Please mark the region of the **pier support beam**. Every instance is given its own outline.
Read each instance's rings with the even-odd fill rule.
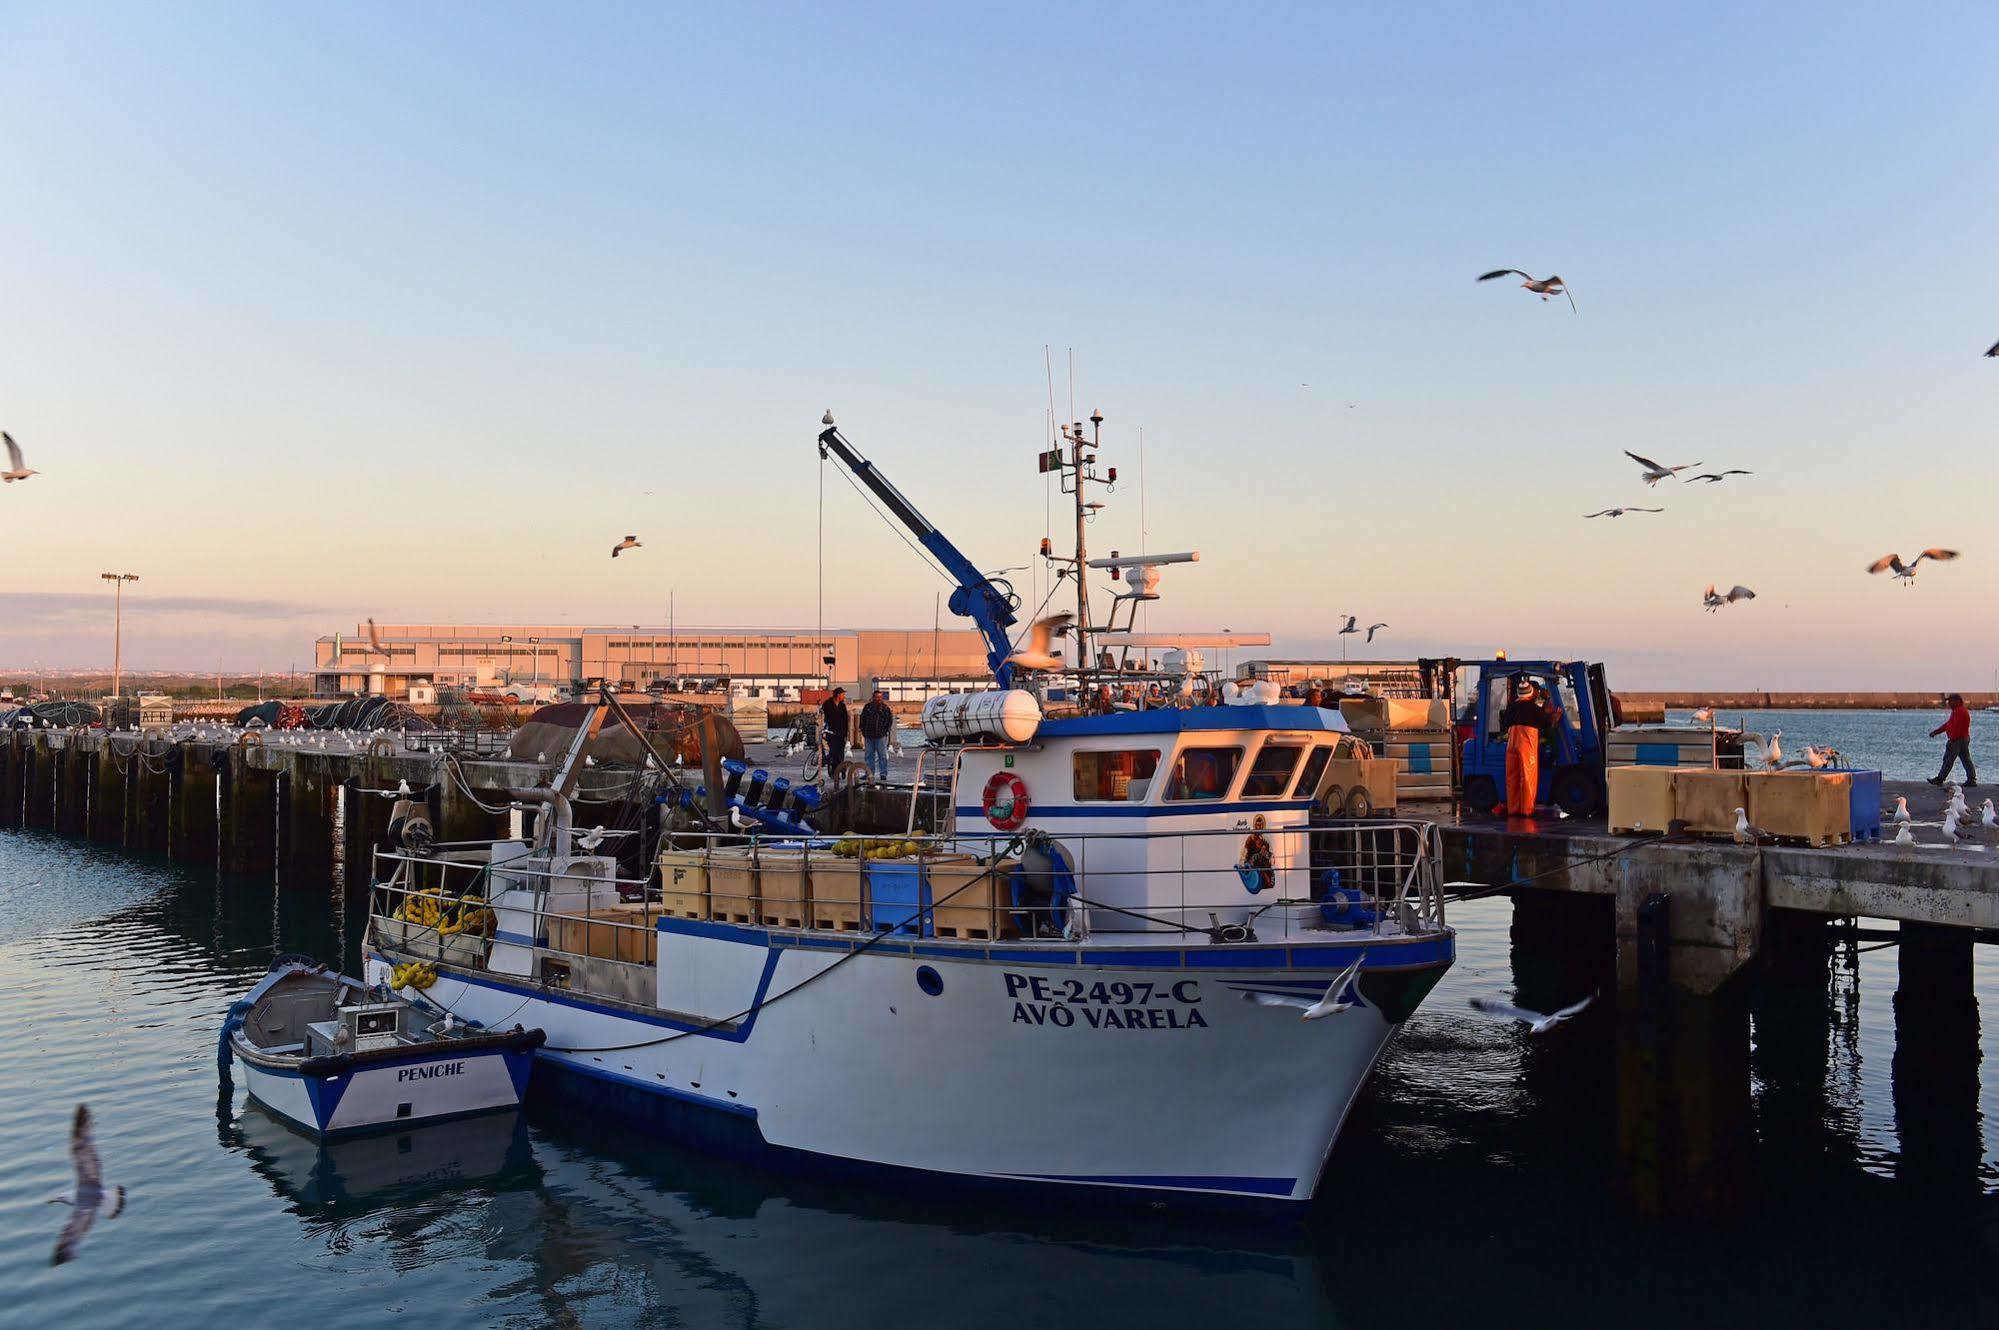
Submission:
[[[125,833],[129,758],[117,752],[113,743],[106,737],[94,753],[91,793],[86,834],[93,841],[110,844],[123,844]]]
[[[49,746],[49,735],[45,732],[32,732],[26,754],[28,760],[24,768],[24,796],[22,825],[33,828],[47,828],[51,826],[53,811],[53,753]]]
[[[1780,909],[1766,914],[1759,964],[1751,975],[1752,1072],[1763,1088],[1755,1106],[1765,1169],[1811,1177],[1827,1165],[1852,1161],[1857,1142],[1836,1129],[1841,1117],[1828,1109],[1828,1084],[1834,1048],[1833,956],[1842,933],[1830,915]]]
[[[223,788],[220,817],[220,840],[222,864],[226,870],[238,873],[270,873],[275,865],[276,843],[275,771],[251,765],[249,750],[239,747],[217,753],[225,764],[222,768]]]
[[[282,765],[283,783],[282,817],[283,835],[283,871],[288,880],[324,877],[333,861],[333,787],[337,782],[330,773],[330,757],[316,753],[294,752],[286,755]]]
[[[1673,982],[1675,904],[1661,892],[1637,902],[1632,938],[1620,938],[1620,972],[1629,950],[1633,983],[1619,992],[1618,1121],[1620,1172],[1629,1203],[1647,1215],[1711,1215],[1735,1210],[1745,1198],[1753,1146],[1747,986],[1738,982],[1695,996]]]
[[[22,752],[27,733],[21,730],[0,730],[0,828],[20,826],[22,803]]]
[[[1678,845],[1652,848],[1619,859],[1616,886],[1619,987],[1628,990],[1640,985],[1640,904],[1656,896],[1670,901],[1672,907],[1662,915],[1668,928],[1666,982],[1683,992],[1697,996],[1712,995],[1754,958],[1760,945],[1764,915],[1760,855],[1746,859],[1734,846]]]
[[[53,827],[60,835],[79,836],[84,834],[87,823],[91,755],[84,747],[80,736],[70,735],[62,749],[52,754],[55,759],[55,803],[52,818]]]
[[[170,817],[171,765],[175,759],[172,746],[141,739],[130,759],[133,784],[126,844],[129,848],[164,855],[168,849]]]
[[[1973,987],[1972,938],[1968,930],[1905,922],[1900,925],[1898,988],[1894,998],[1896,1046],[1892,1064],[1893,1095],[1900,1146],[1897,1174],[1929,1186],[1945,1185],[1976,1190],[1982,1156],[1979,1101],[1980,1027],[1977,1001]]]
[[[180,862],[207,863],[215,860],[217,847],[217,751],[206,744],[185,743],[179,746],[179,758],[174,767],[170,795],[168,850],[170,857]]]

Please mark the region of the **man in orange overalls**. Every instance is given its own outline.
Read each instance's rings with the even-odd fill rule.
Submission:
[[[1550,713],[1539,699],[1540,688],[1530,679],[1522,678],[1517,685],[1515,700],[1501,713],[1501,730],[1506,734],[1506,790],[1504,802],[1493,810],[1495,816],[1532,817],[1537,803],[1540,746],[1551,719]]]

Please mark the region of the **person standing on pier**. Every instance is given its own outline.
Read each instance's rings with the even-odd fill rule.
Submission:
[[[819,708],[821,727],[821,741],[824,753],[824,768],[830,776],[845,760],[850,730],[849,712],[845,701],[846,691],[843,687],[835,687]]]
[[[1501,713],[1500,728],[1506,736],[1506,790],[1504,802],[1492,810],[1495,816],[1532,817],[1538,797],[1540,745],[1552,719],[1550,713],[1539,699],[1540,691],[1537,684],[1523,677],[1517,684],[1515,700]]]
[[[879,781],[885,783],[888,777],[888,752],[889,740],[894,728],[894,714],[889,705],[886,691],[878,688],[862,710],[859,720],[859,727],[864,746],[863,761],[868,771]]]
[[[1966,788],[1974,788],[1978,784],[1970,750],[1970,714],[1961,694],[1951,693],[1947,699],[1950,710],[1944,723],[1930,732],[1930,737],[1944,736],[1946,740],[1942,765],[1937,776],[1929,779],[1928,783],[1941,786],[1949,775],[1955,762],[1962,762]]]

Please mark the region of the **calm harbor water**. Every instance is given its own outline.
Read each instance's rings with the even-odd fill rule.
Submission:
[[[1298,1226],[916,1199],[768,1176],[588,1122],[503,1118],[318,1148],[235,1097],[218,1103],[213,1051],[220,1015],[281,950],[355,959],[360,903],[266,881],[238,880],[23,831],[0,835],[0,1289],[0,1326],[247,1326],[333,1317],[364,1324],[389,1316],[428,1326],[1001,1326],[1090,1323],[1115,1326],[1510,1324],[1682,1326],[1691,1320],[1835,1325],[1988,1323],[1999,1245],[1999,954],[1978,950],[1984,1080],[1977,1102],[1946,1105],[1948,1150],[1909,1135],[1925,1068],[1894,1065],[1895,949],[1842,953],[1825,991],[1758,996],[1751,1067],[1753,1144],[1744,1201],[1724,1214],[1662,1221],[1639,1218],[1619,1199],[1613,1018],[1600,1007],[1551,1039],[1531,1041],[1475,1017],[1465,998],[1515,989],[1510,905],[1494,899],[1456,908],[1462,959],[1389,1053],[1333,1156],[1331,1201]],[[44,1201],[66,1182],[65,1124],[77,1100],[94,1105],[108,1177],[130,1188],[129,1212],[96,1230],[73,1265],[47,1264],[64,1212]],[[1609,956],[1581,958],[1560,983],[1585,986]],[[1867,752],[1828,722],[1799,736]],[[1022,1130],[1050,1130],[1025,1108]],[[922,1093],[921,1066],[900,1092]]]
[[[1935,775],[1941,760],[1943,739],[1928,739],[1928,732],[1943,723],[1945,712],[1940,708],[1933,711],[1721,711],[1715,721],[1765,736],[1778,733],[1787,760],[1801,760],[1805,744],[1836,747],[1850,766],[1882,770],[1887,780],[1920,780]],[[1983,779],[1999,784],[1999,714],[1973,712],[1972,755]],[[1691,722],[1691,712],[1673,711],[1668,717],[1677,722]],[[1952,774],[1962,780],[1961,770]]]

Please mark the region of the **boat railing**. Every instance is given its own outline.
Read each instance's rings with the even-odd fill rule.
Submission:
[[[973,942],[1149,940],[1177,932],[1190,942],[1323,941],[1342,935],[1415,934],[1443,929],[1445,905],[1438,866],[1440,839],[1433,824],[1389,818],[1258,830],[1270,853],[1264,864],[1241,830],[1064,834],[1052,837],[1069,862],[1081,910],[1017,891],[1016,872],[1030,838],[1007,833],[802,839],[701,833],[665,838],[653,873],[645,879],[552,870],[545,859],[517,856],[495,864],[486,843],[439,847],[426,855],[379,852],[370,906],[372,939],[400,954],[482,968],[495,940],[581,957],[652,965],[662,917],[804,933],[837,933],[861,942],[876,934]],[[511,893],[504,913],[532,927],[501,928],[490,897],[502,887],[536,886],[527,902]],[[551,899],[582,890],[593,905],[552,909]],[[1156,852],[1167,841],[1181,842],[1162,863]],[[1149,886],[1145,896],[1128,889],[1136,880]],[[1162,900],[1160,880],[1178,883]]]

